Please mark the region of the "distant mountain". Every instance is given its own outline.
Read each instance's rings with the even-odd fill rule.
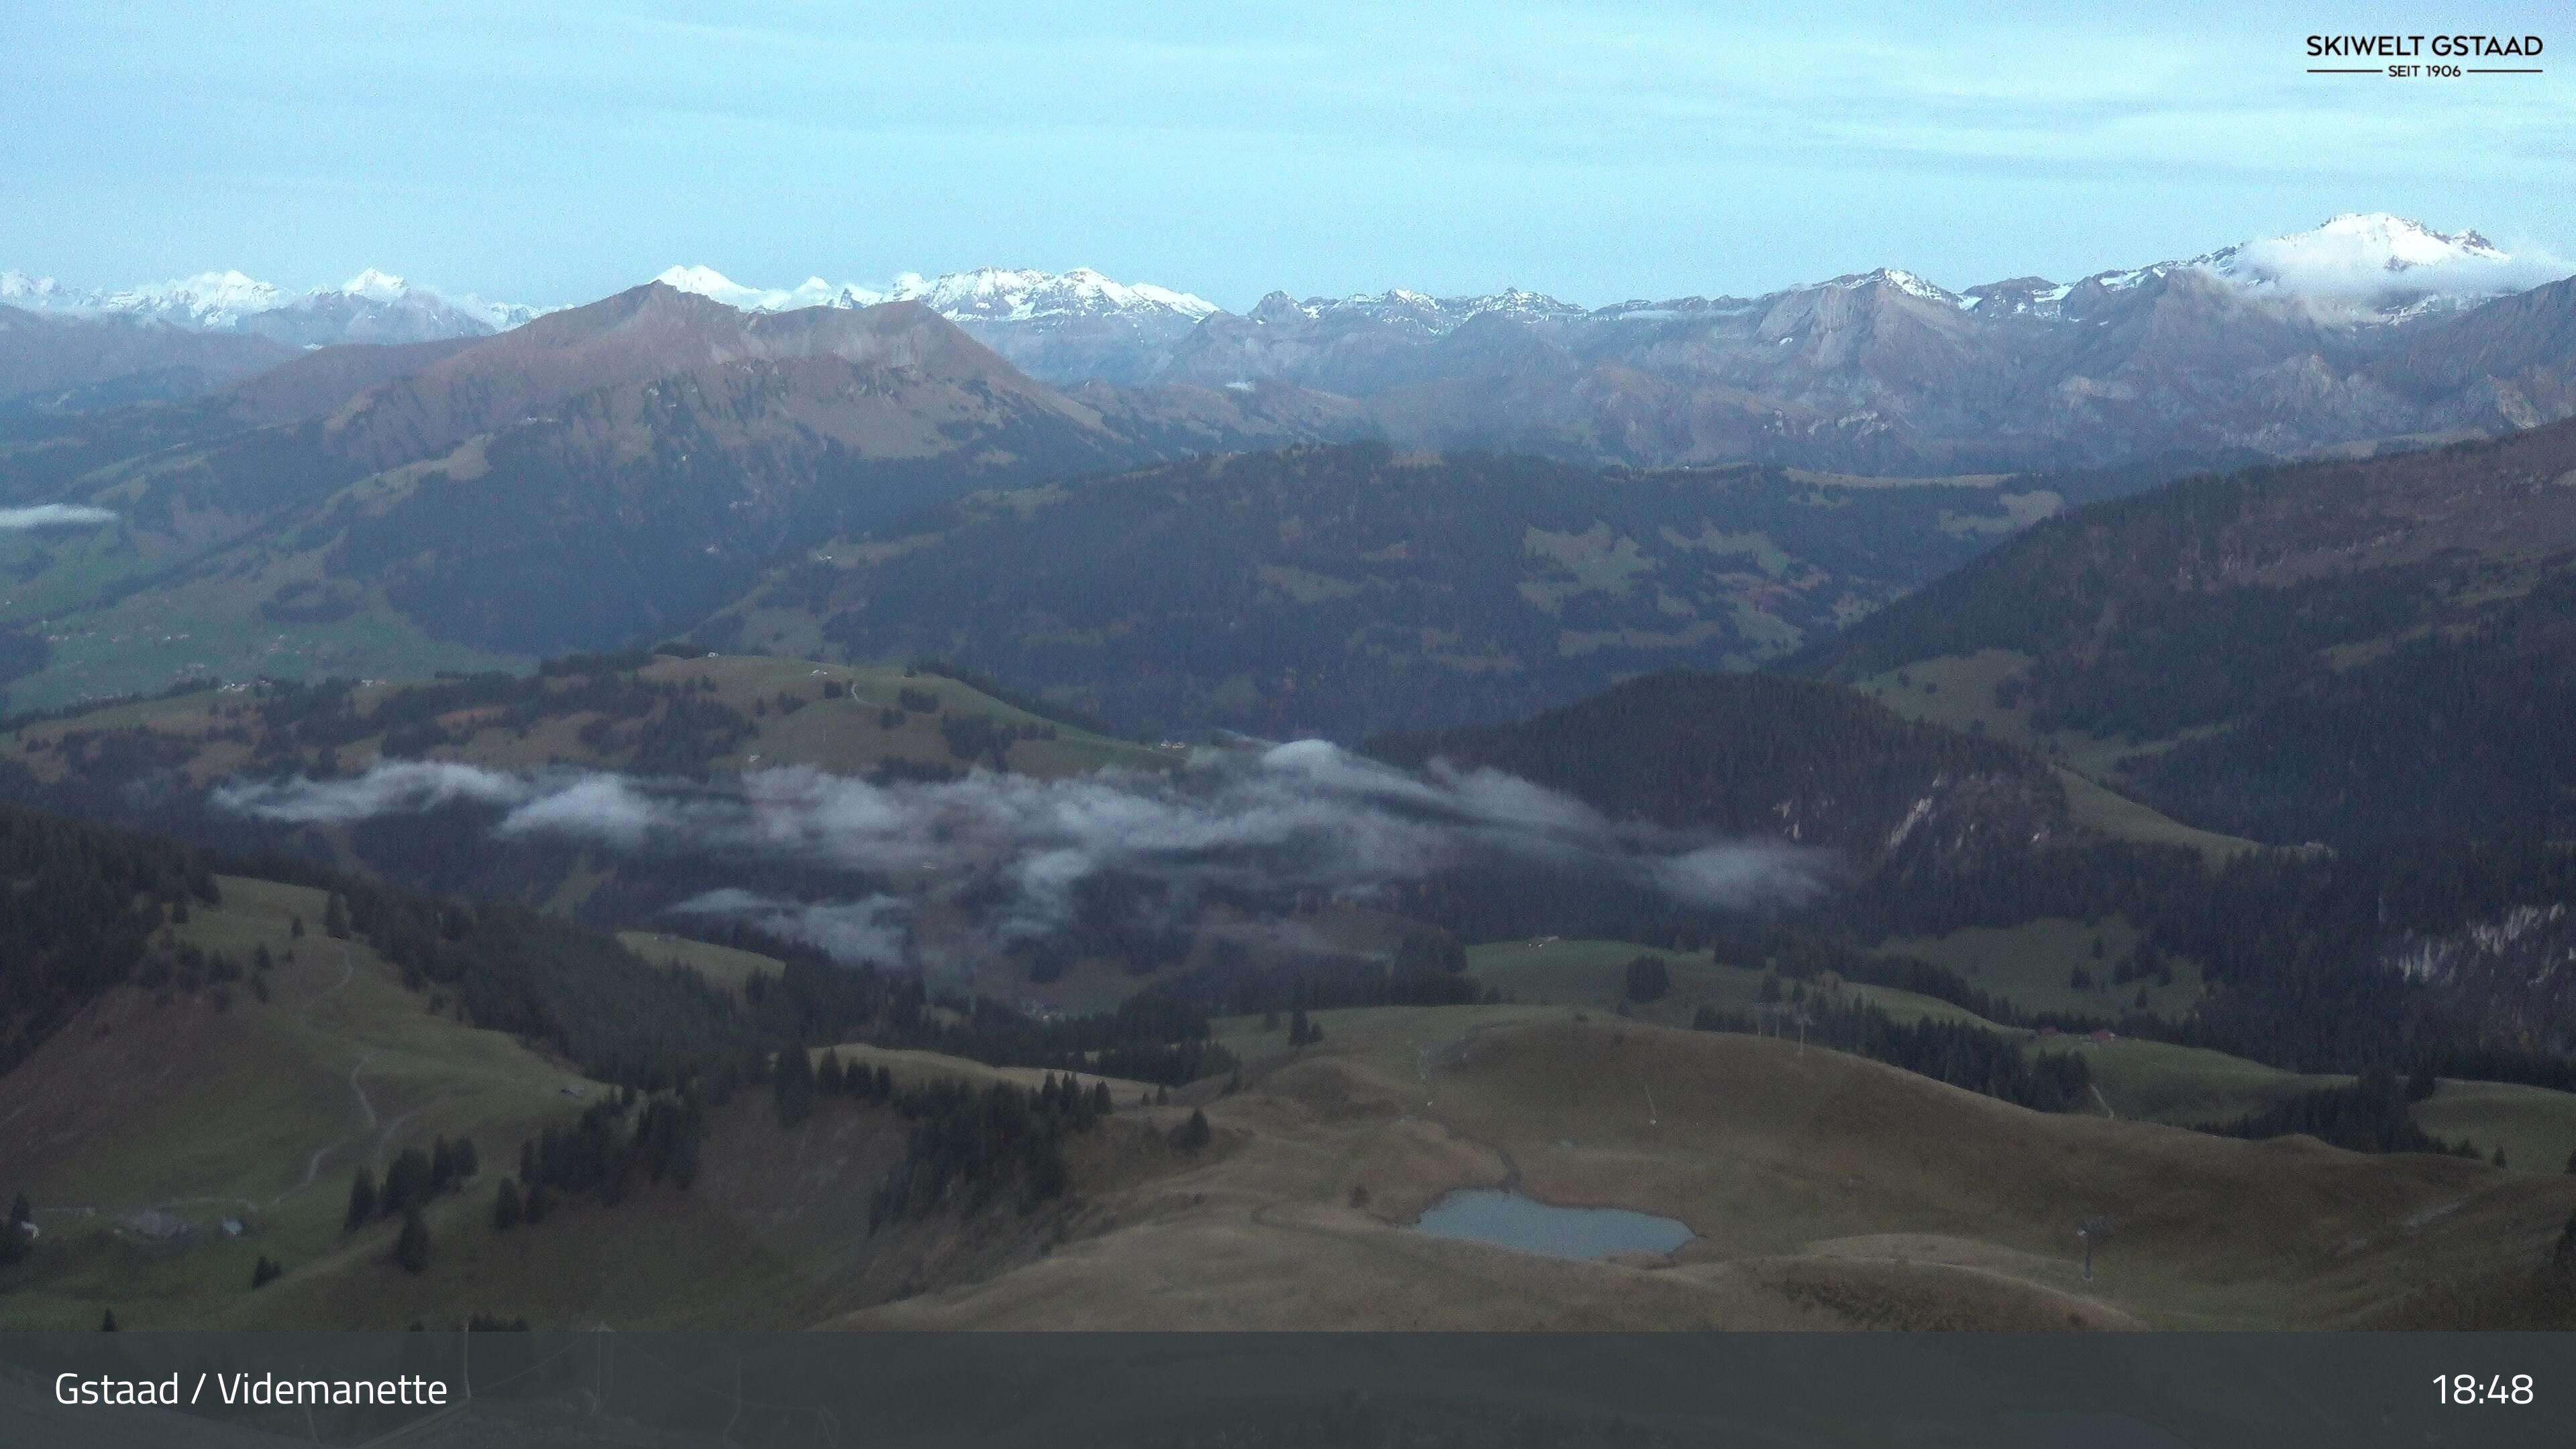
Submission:
[[[194,332],[247,333],[303,347],[348,342],[398,343],[487,334],[523,323],[543,310],[515,304],[489,303],[470,296],[453,298],[370,267],[343,284],[298,294],[230,270],[122,289],[86,291],[15,271],[0,272],[0,304],[57,314],[143,318]]]
[[[2385,213],[2339,215],[2311,232],[2235,245],[2186,264],[2209,271],[2248,291],[2291,299],[2310,308],[2360,321],[2396,321],[2427,310],[2449,310],[2553,279],[2553,269],[2538,259],[2518,260],[2474,231],[2447,234]]]
[[[1747,299],[1695,297],[1582,310],[1525,294],[1444,301],[1402,293],[1330,303],[1273,296],[1244,316],[1211,317],[1177,347],[1168,374],[1211,383],[1270,376],[1365,400],[1390,439],[1433,446],[1489,446],[1645,464],[1755,458],[1854,472],[1944,472],[2099,464],[2152,452],[2252,449],[2278,456],[2389,436],[2496,431],[2570,414],[2567,298],[2544,287],[2554,267],[2510,256],[2470,232],[2450,237],[2390,216],[2339,217],[2316,231],[2063,284],[2026,276],[1957,293],[1891,268]],[[2545,332],[2509,372],[2477,365],[2495,337]]]
[[[670,267],[656,281],[741,308],[776,311],[816,306],[865,307],[888,301],[918,302],[951,321],[1031,375],[1058,385],[1092,379],[1123,385],[1141,383],[1163,370],[1173,345],[1218,308],[1201,298],[1148,284],[1122,284],[1086,267],[1060,274],[988,267],[932,278],[907,273],[882,291],[810,278],[794,289],[763,289],[741,286],[708,267]]]
[[[2576,773],[2565,748],[2565,721],[2576,716],[2576,422],[2559,422],[2496,440],[2368,459],[2260,467],[2225,477],[2197,478],[2053,519],[1793,661],[1791,667],[1865,685],[1904,708],[2059,749],[2181,819],[2261,839],[2351,846],[2419,837],[2576,836]]]
[[[2097,466],[2163,453],[2292,455],[2389,438],[2489,433],[2571,415],[2575,317],[2551,258],[2512,255],[2473,232],[2445,233],[2384,213],[2341,215],[2310,231],[2061,283],[2025,276],[1956,292],[1892,267],[1749,298],[1690,297],[1587,308],[1523,290],[1444,298],[1403,290],[1334,299],[1271,294],[1240,315],[1166,289],[1118,284],[1096,273],[974,272],[931,280],[908,276],[886,292],[813,280],[788,291],[744,288],[700,267],[663,278],[743,307],[857,306],[888,296],[923,300],[1033,376],[1062,385],[1090,378],[1126,385],[1176,381],[1214,389],[1274,381],[1353,400],[1397,444],[1525,450],[1568,459],[1653,466],[1751,459],[1854,473],[1931,473]]]
[[[140,317],[59,315],[0,304],[0,405],[77,411],[191,397],[293,358],[294,349],[270,339],[251,335],[196,333]]]
[[[1841,472],[1923,474],[2106,466],[2162,454],[2298,456],[2334,447],[2498,432],[2576,414],[2576,305],[2553,258],[2512,254],[2472,231],[2447,233],[2385,213],[2350,213],[2309,231],[2062,282],[2027,275],[1955,291],[1891,267],[1747,298],[1696,296],[1589,308],[1521,289],[1444,298],[1402,289],[1341,298],[1269,296],[1239,315],[1188,292],[1076,270],[1060,273],[990,267],[871,286],[810,278],[784,289],[744,285],[705,265],[670,267],[655,281],[745,311],[773,314],[915,302],[953,323],[1026,375],[1055,387],[1184,385],[1218,391],[1275,382],[1344,401],[1335,411],[1403,446],[1526,450],[1569,460],[1659,466],[1750,460]],[[84,293],[19,273],[0,274],[0,303],[60,315],[151,318],[190,332],[246,333],[296,345],[425,342],[506,330],[538,312],[454,298],[369,270],[342,286],[296,295],[231,271],[114,292]],[[195,374],[173,361],[94,395],[57,388],[56,408],[183,395]]]
[[[410,344],[490,335],[538,316],[538,309],[443,295],[371,268],[341,285],[295,294],[235,271],[211,272],[166,283],[109,291],[85,291],[15,271],[0,272],[0,307],[52,325],[17,320],[0,344],[0,403],[19,400],[62,412],[195,397],[293,357],[295,350],[342,344]]]
[[[151,687],[196,668],[230,676],[459,667],[650,640],[688,628],[737,597],[779,559],[982,487],[1014,487],[1188,453],[1230,451],[1362,431],[1337,402],[1278,385],[1248,390],[1047,388],[917,302],[749,313],[655,283],[481,339],[315,349],[247,383],[176,407],[140,408],[0,429],[0,505],[70,504],[113,525],[0,535],[11,584],[0,624],[52,621],[0,659],[22,702]]]

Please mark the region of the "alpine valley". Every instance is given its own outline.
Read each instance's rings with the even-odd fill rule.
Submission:
[[[2576,544],[2576,282],[2544,256],[2374,213],[2146,266],[1950,289],[1894,268],[1767,293],[1580,306],[1524,291],[1214,302],[1081,269],[754,286],[690,265],[578,306],[499,304],[370,272],[304,293],[227,272],[119,290],[0,275],[0,1188],[0,1327],[1024,1328],[2576,1328]],[[1480,1204],[1625,1211],[1655,1242],[1581,1251],[1441,1224]]]

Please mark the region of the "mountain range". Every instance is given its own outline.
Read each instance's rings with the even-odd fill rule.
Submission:
[[[7,286],[44,309],[0,308],[0,379],[26,380],[0,427],[0,577],[0,670],[22,706],[158,687],[179,676],[469,667],[692,634],[708,646],[937,654],[1054,689],[1133,728],[1412,729],[1520,714],[1663,663],[1756,664],[1809,644],[2055,511],[2210,468],[2516,431],[2576,414],[2576,278],[2514,291],[2535,269],[2475,235],[2356,215],[2305,234],[2063,285],[2028,278],[1955,293],[1892,270],[1769,294],[1582,309],[1532,293],[1265,301],[1239,316],[1184,293],[1071,274],[987,270],[873,290],[819,283],[762,293],[695,267],[579,308],[477,311],[377,274],[296,298],[237,277],[84,299],[13,274]],[[1223,454],[1309,449],[1255,492]],[[1324,652],[1308,626],[1362,607],[1394,610]],[[1216,659],[1184,639],[1221,616],[1250,654]],[[1152,649],[1159,666],[1099,672],[1101,650]],[[293,341],[363,324],[396,341]],[[1105,588],[1124,569],[1151,574],[1160,592]]]
[[[671,267],[658,283],[761,314],[916,303],[952,322],[1032,378],[1053,386],[1186,384],[1215,390],[1278,382],[1348,400],[1371,431],[1401,446],[1503,448],[1585,461],[1662,465],[1749,459],[1860,473],[1945,473],[2108,464],[2153,453],[2249,450],[2280,456],[2392,437],[2462,435],[2532,425],[2576,410],[2570,285],[2548,256],[2510,254],[2474,232],[2445,233],[2385,213],[2338,216],[2313,230],[2063,283],[2023,276],[1953,292],[1910,272],[1886,268],[1747,298],[1698,296],[1586,308],[1521,289],[1445,299],[1405,290],[1334,299],[1271,294],[1239,314],[1180,290],[1118,282],[1087,269],[1058,274],[988,268],[874,288],[812,279],[786,290],[744,286],[705,266]],[[474,337],[524,322],[541,309],[450,299],[371,270],[345,285],[296,296],[231,272],[113,293],[81,293],[17,273],[0,274],[0,303],[60,322],[164,322],[172,351],[207,349],[180,334],[238,336],[296,346]],[[280,359],[273,351],[156,364],[76,327],[55,338],[16,318],[0,344],[0,389],[64,407],[202,392]]]

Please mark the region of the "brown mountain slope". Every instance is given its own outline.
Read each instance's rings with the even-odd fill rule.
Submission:
[[[909,302],[862,309],[817,308],[778,314],[747,313],[655,283],[539,319],[439,360],[368,394],[328,424],[325,435],[333,451],[379,468],[440,454],[468,437],[537,417],[572,397],[736,363],[823,357],[945,378],[976,378],[1035,399],[1045,392],[935,313]]]
[[[268,426],[326,416],[359,395],[484,342],[486,337],[471,336],[395,345],[347,344],[319,348],[225,388],[216,398],[230,418],[245,426]]]
[[[50,403],[74,394],[82,401],[183,399],[296,356],[293,347],[256,336],[198,333],[127,317],[57,317],[0,305],[0,403],[22,399]]]

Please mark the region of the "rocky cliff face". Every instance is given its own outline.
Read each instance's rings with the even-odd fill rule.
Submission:
[[[2576,1045],[2576,915],[2562,902],[2516,907],[2448,934],[2404,933],[2387,942],[2379,962],[2435,989],[2453,1011],[2475,1028],[2477,1038],[2490,1044],[2562,1054]]]

